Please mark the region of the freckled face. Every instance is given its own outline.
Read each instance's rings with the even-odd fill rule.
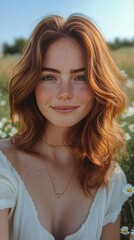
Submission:
[[[84,52],[80,45],[76,41],[71,38],[64,38],[59,40],[58,40],[50,45],[46,52],[43,62],[41,80],[40,78],[35,90],[35,94],[37,105],[39,109],[43,116],[47,119],[47,123],[50,124],[61,127],[70,127],[76,124],[84,118],[89,112],[91,108],[93,100],[93,96],[89,88],[86,78],[85,68],[86,68]]]

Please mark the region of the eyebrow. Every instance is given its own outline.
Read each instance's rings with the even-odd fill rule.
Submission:
[[[62,73],[57,69],[45,67],[43,67],[42,70],[43,71],[53,72],[56,73]],[[82,68],[77,69],[73,69],[72,68],[71,73],[77,73],[85,71],[85,69],[83,66]]]

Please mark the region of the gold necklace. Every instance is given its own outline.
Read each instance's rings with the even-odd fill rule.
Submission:
[[[42,138],[42,140],[47,146],[55,148],[62,147],[67,147],[64,145],[53,145],[48,143],[44,140]]]
[[[75,171],[76,169],[75,167],[74,170],[65,188],[63,191],[64,192],[59,193],[61,192],[57,192],[55,185],[49,170],[47,165],[45,161],[44,160],[46,168],[48,172],[52,185],[55,193],[58,198],[61,198],[63,194],[64,194],[68,187],[71,182],[72,179]]]

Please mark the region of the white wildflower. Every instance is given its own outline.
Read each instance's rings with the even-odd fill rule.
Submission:
[[[13,127],[12,127],[10,132],[9,135],[12,136],[17,133],[17,128]]]
[[[127,108],[126,108],[122,116],[124,118],[130,117],[134,115],[134,107],[130,106]]]
[[[128,196],[131,197],[134,193],[134,186],[130,185],[132,184],[128,184],[123,188],[122,192]]]
[[[128,123],[126,122],[122,122],[121,124],[120,122],[120,127],[124,127],[128,125]]]
[[[128,75],[124,69],[122,69],[121,72],[124,77],[127,77]]]
[[[6,101],[5,100],[1,100],[3,101],[0,101],[0,106],[5,106],[6,105]]]
[[[0,137],[2,138],[6,138],[7,137],[6,133],[0,130]]]
[[[124,133],[126,134],[124,135],[126,140],[127,140],[127,141],[131,139],[131,137],[128,133]]]
[[[127,88],[131,88],[134,87],[134,81],[129,79],[128,79],[126,83]]]
[[[1,121],[2,123],[6,123],[7,122],[7,118],[3,117],[2,119],[1,117]]]
[[[12,127],[13,126],[9,123],[10,124],[7,124],[4,128],[5,131],[7,131],[11,129]]]
[[[133,132],[134,132],[134,124],[132,124],[128,126],[129,130]]]
[[[120,230],[121,234],[126,235],[127,235],[131,232],[128,231],[128,227],[126,226],[122,226]]]

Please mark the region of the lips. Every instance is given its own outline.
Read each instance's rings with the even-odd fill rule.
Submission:
[[[77,109],[79,106],[55,106],[50,108],[54,109],[56,111],[66,113],[67,112],[71,112]]]

